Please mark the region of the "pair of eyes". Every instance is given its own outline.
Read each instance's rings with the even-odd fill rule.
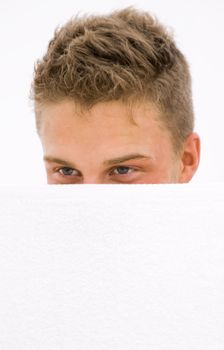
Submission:
[[[128,175],[136,171],[136,169],[129,167],[123,166],[119,166],[115,168],[114,168],[110,171],[110,175],[115,176],[119,175],[123,176]],[[79,176],[79,172],[76,170],[68,167],[64,167],[59,169],[58,168],[58,172],[63,176],[67,176],[65,177],[72,176]],[[72,173],[75,172],[75,174]]]

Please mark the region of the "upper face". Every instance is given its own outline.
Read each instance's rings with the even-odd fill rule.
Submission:
[[[91,110],[81,113],[77,106],[71,101],[61,101],[63,102],[46,104],[41,110],[41,125],[40,134],[44,155],[48,184],[148,184],[169,183],[182,182],[181,175],[181,160],[175,158],[170,134],[159,122],[156,109],[150,104],[142,105],[132,109],[134,124],[131,120],[129,107],[117,101],[96,104]]]

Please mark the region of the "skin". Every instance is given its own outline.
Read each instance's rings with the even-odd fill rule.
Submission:
[[[174,151],[170,134],[160,121],[158,112],[152,104],[143,104],[133,107],[132,110],[121,102],[117,101],[98,103],[88,111],[81,111],[78,105],[71,101],[65,100],[57,103],[48,103],[42,106],[39,117],[41,121],[39,132],[43,150],[48,184],[145,184],[178,183],[189,182],[197,169],[199,163],[200,149],[200,139],[196,133],[191,133],[186,140],[178,157]],[[132,112],[134,123],[130,118]]]

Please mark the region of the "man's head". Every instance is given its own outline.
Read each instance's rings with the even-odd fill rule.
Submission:
[[[148,14],[129,8],[104,16],[74,18],[55,32],[54,38],[50,41],[47,53],[36,65],[32,92],[35,105],[37,130],[43,147],[49,183],[156,183],[189,182],[198,166],[200,150],[199,137],[193,132],[194,121],[191,92],[191,81],[187,62],[164,27]]]

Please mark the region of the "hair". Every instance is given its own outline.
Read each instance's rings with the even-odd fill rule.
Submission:
[[[86,108],[90,108],[97,103],[118,100],[128,102],[150,101],[160,110],[160,117],[166,128],[170,131],[172,140],[176,150],[180,148],[186,138],[192,131],[194,127],[194,118],[192,102],[191,81],[188,64],[184,56],[177,47],[172,36],[164,26],[159,23],[157,19],[146,12],[139,11],[130,7],[119,11],[115,11],[108,15],[74,17],[64,25],[56,29],[53,38],[49,43],[46,54],[35,64],[33,81],[31,91],[31,97],[34,101],[36,116],[36,126],[38,131],[40,124],[38,110],[44,104],[50,102],[59,102],[65,99],[69,99]]]

